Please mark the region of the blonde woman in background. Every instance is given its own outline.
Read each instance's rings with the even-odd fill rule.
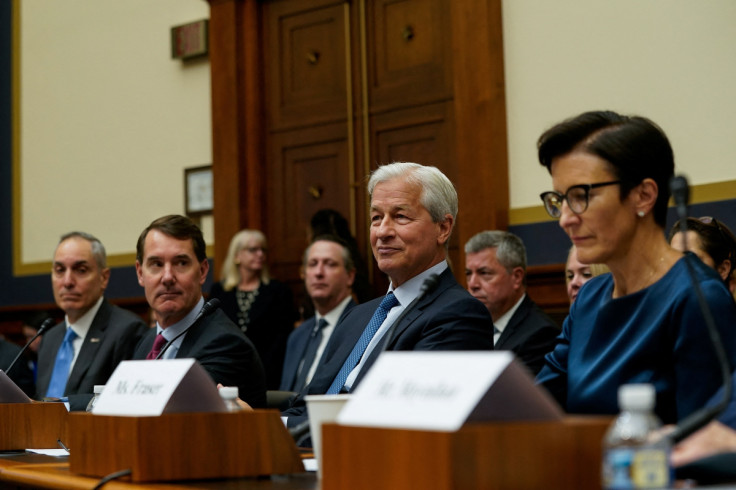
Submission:
[[[578,260],[576,247],[573,245],[569,251],[566,266],[566,282],[567,292],[570,304],[574,302],[579,290],[586,282],[592,278],[611,271],[605,264],[583,264]]]
[[[267,264],[267,241],[265,235],[258,230],[246,229],[237,233],[232,239],[222,269],[222,281],[214,284],[210,292],[210,298],[218,298],[221,302],[221,308],[254,344],[265,368],[267,380],[267,390],[278,390],[285,353],[287,337],[293,329],[297,317],[297,313],[291,292],[287,285],[270,277]]]

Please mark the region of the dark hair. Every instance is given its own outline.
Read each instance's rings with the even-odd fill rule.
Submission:
[[[312,240],[305,250],[303,256],[303,266],[307,266],[307,261],[310,249],[317,241],[326,241],[336,243],[341,247],[342,251],[343,265],[348,272],[353,271],[355,267],[351,253],[347,242],[338,236],[330,234],[323,234],[315,237]]]
[[[722,222],[710,217],[698,218],[688,217],[685,222],[687,231],[693,231],[698,235],[703,246],[703,250],[708,254],[713,261],[716,268],[726,260],[729,260],[731,265],[726,280],[727,284],[736,264],[736,238],[732,232]],[[680,231],[681,224],[681,220],[674,224],[668,236],[668,240],[671,244],[674,235]]]
[[[359,249],[358,244],[351,232],[348,220],[339,212],[333,209],[320,209],[312,215],[310,222],[309,239],[310,244],[322,235],[331,235],[343,241],[342,245],[348,249],[353,266],[356,272],[355,280],[353,284],[352,289],[359,302],[364,302],[373,298],[374,294],[368,279],[368,267]],[[305,313],[311,314],[312,302],[308,301],[303,304]]]
[[[669,181],[674,172],[674,158],[672,149],[668,140],[662,129],[649,119],[637,116],[624,116],[611,111],[595,111],[584,113],[560,123],[545,131],[540,137],[537,144],[539,162],[551,172],[551,165],[555,159],[577,150],[600,157],[608,163],[617,180],[621,180],[620,196],[623,201],[630,191],[646,178],[654,179],[658,187],[658,195],[653,211],[655,222],[664,230],[669,196]]]
[[[312,236],[316,237],[320,235],[332,235],[344,239],[352,236],[348,222],[338,211],[331,209],[321,209],[314,213],[310,221],[310,225]]]
[[[199,262],[206,260],[206,247],[201,230],[192,220],[184,216],[178,215],[168,215],[155,220],[147,227],[143,231],[139,237],[136,248],[136,258],[139,263],[143,263],[144,249],[145,239],[150,230],[156,230],[174,238],[181,240],[191,239],[193,250]]]

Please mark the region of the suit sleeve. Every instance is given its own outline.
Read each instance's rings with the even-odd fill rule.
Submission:
[[[551,325],[545,326],[533,333],[523,344],[519,349],[520,353],[519,358],[529,369],[535,375],[540,372],[545,362],[545,355],[553,351],[560,332],[557,327]]]
[[[263,408],[266,404],[266,397],[265,376],[263,367],[253,345],[248,340],[237,335],[228,333],[216,337],[198,351],[196,358],[210,375],[216,383],[220,383],[226,386],[238,386],[240,398],[255,408]]]
[[[544,364],[536,378],[537,383],[545,387],[549,392],[563,408],[567,406],[567,381],[568,355],[570,342],[569,338],[570,320],[570,315],[564,321],[562,332],[555,342],[557,342],[553,351],[547,354],[544,358]]]

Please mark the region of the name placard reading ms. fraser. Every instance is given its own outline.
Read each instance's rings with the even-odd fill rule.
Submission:
[[[509,351],[503,352],[386,352],[382,354],[338,416],[338,423],[346,425],[445,431],[457,431],[465,422],[523,420],[551,420],[561,418],[563,412],[546,391],[534,385],[534,381],[526,369]]]
[[[93,414],[102,415],[145,416],[158,416],[165,413],[202,412],[226,412],[224,404],[212,379],[195,359],[173,359],[171,360],[145,360],[121,362],[108,381],[103,392],[93,408]]]

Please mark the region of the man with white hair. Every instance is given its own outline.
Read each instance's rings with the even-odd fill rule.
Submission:
[[[111,304],[103,296],[110,277],[110,270],[107,266],[105,249],[100,241],[92,235],[82,232],[71,232],[62,236],[55,250],[51,275],[54,297],[57,305],[65,314],[64,322],[44,335],[39,349],[38,360],[37,398],[68,398],[72,409],[81,409],[93,392],[94,385],[104,385],[119,363],[132,357],[136,344],[147,330],[146,324],[136,315]]]
[[[413,163],[401,162],[379,167],[371,176],[367,187],[371,198],[370,217],[370,241],[374,257],[380,270],[387,274],[391,283],[386,295],[353,308],[338,325],[325,351],[325,361],[319,365],[310,384],[294,401],[291,408],[283,413],[288,417],[288,425],[293,426],[304,420],[306,409],[301,395],[349,392],[355,389],[382,350],[424,351],[435,350],[493,350],[492,323],[488,310],[457,283],[447,263],[447,248],[457,214],[457,194],[450,180],[436,168]],[[405,309],[419,296],[423,284],[432,275],[438,275],[438,282],[397,324],[393,325]]]

